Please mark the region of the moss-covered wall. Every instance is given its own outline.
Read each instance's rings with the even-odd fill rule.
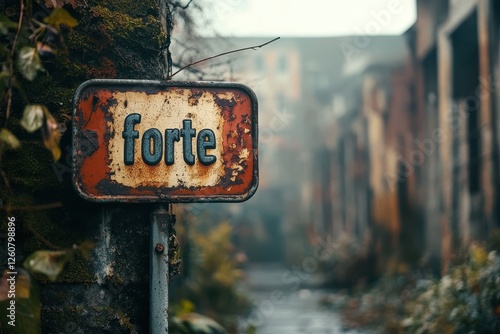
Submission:
[[[78,333],[103,332],[122,333],[147,332],[148,314],[148,283],[149,269],[148,244],[149,216],[153,206],[135,205],[104,205],[86,202],[79,198],[71,185],[70,158],[72,97],[77,86],[88,79],[101,78],[160,79],[164,69],[161,48],[165,38],[159,18],[158,0],[103,0],[98,1],[70,1],[64,7],[79,23],[76,28],[62,30],[68,52],[42,61],[47,73],[42,73],[32,82],[22,82],[29,102],[45,104],[58,121],[67,127],[61,139],[62,158],[55,164],[50,153],[43,146],[39,133],[29,134],[18,125],[24,102],[19,96],[14,98],[13,113],[9,127],[22,142],[20,150],[7,152],[2,159],[2,167],[11,185],[10,191],[2,182],[0,186],[0,197],[4,205],[0,211],[1,231],[6,231],[7,215],[15,215],[17,223],[17,264],[22,263],[23,259],[34,251],[42,249],[68,248],[88,240],[97,242],[88,261],[79,255],[69,263],[54,284],[40,276],[36,277],[41,286],[43,333]],[[33,2],[37,16],[46,16],[52,9]],[[6,8],[19,12],[19,1],[6,0]],[[39,210],[37,205],[53,204],[56,208]]]

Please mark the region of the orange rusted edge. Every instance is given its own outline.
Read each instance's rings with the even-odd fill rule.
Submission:
[[[195,202],[239,202],[247,200],[254,194],[258,186],[258,105],[255,93],[245,85],[235,83],[215,82],[197,82],[130,80],[118,80],[97,79],[84,82],[76,90],[73,103],[73,184],[78,193],[85,199],[96,202],[167,202],[172,203]],[[112,121],[112,114],[108,112],[108,108],[113,102],[113,92],[137,91],[152,94],[162,91],[175,88],[190,89],[194,98],[202,91],[210,92],[216,97],[217,93],[232,92],[238,97],[238,104],[222,99],[216,101],[222,111],[224,133],[222,146],[225,175],[220,178],[215,186],[186,187],[182,185],[174,187],[127,187],[111,179],[107,147],[111,129],[102,124]],[[235,175],[232,166],[239,155],[234,153],[246,148],[250,151],[249,158],[242,165],[243,169]],[[150,165],[152,174],[155,167]]]

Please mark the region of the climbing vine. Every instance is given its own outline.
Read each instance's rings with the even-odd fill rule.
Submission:
[[[51,281],[55,281],[65,266],[74,257],[76,250],[86,259],[94,242],[87,241],[69,248],[62,248],[54,245],[47,240],[28,222],[25,226],[47,246],[56,250],[37,250],[24,260],[23,264],[17,262],[20,258],[17,254],[22,252],[19,248],[20,244],[18,236],[22,234],[20,222],[14,223],[15,219],[12,213],[12,191],[11,180],[20,176],[4,170],[6,152],[20,150],[24,144],[39,140],[50,153],[54,162],[61,158],[60,139],[66,125],[57,121],[47,105],[34,101],[30,90],[25,87],[38,80],[43,81],[49,74],[44,67],[44,61],[51,60],[58,56],[68,52],[62,32],[75,27],[79,23],[68,11],[54,3],[48,11],[34,11],[34,0],[20,0],[17,7],[5,2],[0,17],[0,147],[0,189],[3,196],[0,201],[0,207],[6,214],[12,224],[8,238],[10,265],[0,276],[0,302],[1,308],[0,331],[5,330],[14,333],[39,333],[41,328],[40,319],[40,298],[37,284],[32,274],[41,274]],[[7,306],[11,306],[14,300],[17,311],[17,322],[7,316]],[[17,287],[14,293],[6,287],[14,274]]]
[[[1,93],[3,127],[0,131],[0,166],[3,153],[7,150],[15,150],[21,146],[21,141],[9,130],[12,115],[20,119],[19,123],[29,134],[39,130],[45,147],[51,152],[55,161],[59,160],[61,153],[59,145],[61,135],[60,126],[46,106],[42,104],[31,104],[28,96],[23,89],[23,81],[34,81],[40,73],[44,71],[41,59],[53,57],[57,54],[67,52],[62,33],[63,27],[74,28],[78,23],[64,8],[56,8],[41,22],[34,17],[32,1],[21,0],[17,22],[12,20],[10,15],[0,14],[0,32],[5,38],[0,45],[0,53],[2,68],[0,75],[0,95]],[[22,115],[12,113],[12,106],[15,93],[21,97],[25,105]],[[8,179],[2,168],[1,172],[5,186],[10,187]]]

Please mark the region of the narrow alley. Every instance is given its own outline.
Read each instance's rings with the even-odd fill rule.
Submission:
[[[246,286],[252,299],[257,307],[247,318],[242,321],[255,326],[258,334],[274,334],[278,333],[297,334],[309,333],[314,334],[362,334],[363,332],[346,328],[342,326],[339,316],[327,309],[323,309],[320,304],[320,298],[330,292],[319,287],[319,278],[313,275],[309,277],[303,277],[281,264],[251,265],[246,271],[247,275]],[[299,277],[303,279],[298,284]]]

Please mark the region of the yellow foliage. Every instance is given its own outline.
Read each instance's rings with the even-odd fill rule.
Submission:
[[[194,235],[194,241],[201,254],[201,259],[199,269],[203,278],[212,280],[214,283],[226,286],[230,286],[234,284],[240,274],[236,268],[236,262],[230,257],[231,251],[230,235],[232,228],[227,222],[225,222],[218,225],[212,229],[205,235],[198,232]]]
[[[192,313],[195,309],[195,305],[190,300],[186,299],[182,299],[176,306],[174,310],[175,315],[179,317],[183,316],[183,315]]]
[[[407,264],[401,261],[395,256],[393,257],[392,257],[388,260],[386,269],[389,274],[405,274],[409,272],[409,268]]]
[[[194,258],[192,264],[192,272],[187,287],[182,296],[185,300],[180,302],[176,309],[187,314],[195,311],[209,316],[228,328],[235,325],[236,318],[248,310],[251,305],[250,301],[239,290],[237,284],[244,274],[237,266],[237,262],[234,258],[234,247],[231,241],[232,226],[226,221],[215,225],[202,223],[200,217],[191,224],[190,233],[193,249],[191,253]]]
[[[486,263],[488,259],[488,255],[485,249],[482,247],[476,245],[472,245],[470,248],[470,253],[471,261],[473,265],[484,266]]]

